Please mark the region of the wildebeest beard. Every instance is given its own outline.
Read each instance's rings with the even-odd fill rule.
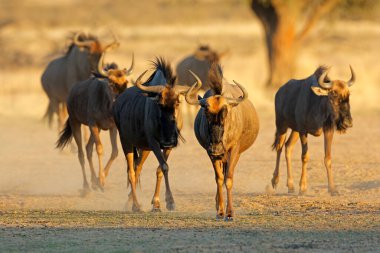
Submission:
[[[340,133],[342,133],[342,134],[346,132],[348,128],[352,127],[352,119],[350,111],[350,106],[348,100],[342,102],[337,105],[333,105],[333,101],[329,99],[329,105],[327,106],[328,110],[329,117],[325,123],[325,127],[329,128],[333,128],[335,126],[336,130]]]
[[[125,83],[121,85],[116,84],[112,83],[111,86],[111,87],[117,95],[116,96],[116,97],[122,93],[126,89],[127,85],[127,83]]]
[[[209,113],[208,116],[208,124],[209,142],[207,151],[210,157],[214,158],[215,159],[219,159],[223,156],[224,156],[225,151],[223,143],[224,127],[223,116],[225,113],[225,109],[221,109],[217,114],[213,114]]]
[[[350,111],[350,106],[348,102],[349,101],[345,101],[341,103],[340,102],[339,107],[338,116],[336,122],[336,126],[337,130],[341,133],[345,133],[348,128],[352,127],[352,119]]]
[[[214,123],[209,125],[209,146],[207,151],[210,156],[214,158],[221,158],[224,154],[223,138],[224,131],[224,127],[222,124]]]
[[[166,148],[172,148],[177,146],[178,142],[178,138],[180,134],[177,125],[174,115],[174,110],[175,109],[162,107],[160,105],[159,112],[159,141],[161,149]]]

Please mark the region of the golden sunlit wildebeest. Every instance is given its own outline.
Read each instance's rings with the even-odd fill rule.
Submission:
[[[97,68],[101,54],[108,49],[120,46],[115,37],[113,42],[103,45],[96,36],[91,35],[87,35],[82,32],[78,32],[73,35],[71,43],[65,55],[50,62],[44,71],[41,78],[42,86],[49,99],[48,107],[44,117],[48,119],[49,125],[51,125],[54,114],[58,115],[58,128],[60,132],[63,128],[63,124],[67,117],[66,102],[70,89],[78,82],[88,79],[90,76],[92,71],[97,71]]]
[[[185,94],[189,87],[175,85],[175,77],[169,64],[162,58],[157,58],[154,63],[155,71],[143,85],[141,80],[146,71],[136,80],[135,87],[130,87],[116,100],[114,108],[114,117],[119,133],[121,143],[127,162],[128,180],[131,190],[129,197],[133,201],[132,210],[136,212],[141,210],[136,194],[136,187],[143,164],[151,150],[159,162],[159,166],[156,173],[156,187],[152,202],[153,207],[152,211],[160,211],[160,201],[159,197],[161,180],[163,175],[165,180],[166,192],[165,198],[166,202],[166,208],[169,210],[175,210],[175,202],[170,188],[168,175],[169,169],[167,160],[172,149],[177,146],[182,126],[182,117],[179,106],[180,104],[180,97]]]
[[[194,76],[188,71],[190,70],[197,75],[200,79],[202,83],[201,91],[203,96],[204,92],[209,89],[208,73],[212,64],[214,63],[220,63],[221,58],[227,54],[227,51],[220,53],[212,49],[207,45],[201,45],[193,54],[186,57],[179,62],[176,67],[177,80],[177,84],[184,85],[192,85],[195,81]],[[188,121],[192,125],[195,114],[196,107],[188,105],[189,104],[185,103]]]
[[[196,137],[201,146],[206,150],[214,168],[217,187],[216,200],[217,219],[221,219],[225,217],[226,222],[232,220],[234,215],[232,200],[232,191],[234,171],[241,153],[248,149],[254,142],[257,137],[259,129],[259,120],[253,105],[247,98],[248,94],[242,85],[234,81],[235,85],[223,83],[223,74],[219,64],[213,64],[209,72],[210,86],[210,90],[206,92],[203,98],[195,99],[197,90],[200,88],[199,82],[193,85],[191,89],[186,95],[186,101],[190,104],[201,106],[194,123],[194,129]],[[223,184],[225,184],[227,191],[227,203],[226,214],[224,209],[223,192]]]
[[[337,195],[338,193],[334,185],[331,166],[331,148],[334,130],[343,133],[353,125],[350,110],[349,98],[350,94],[349,87],[353,85],[355,81],[355,73],[350,65],[351,77],[349,81],[331,80],[327,76],[329,68],[321,66],[309,77],[302,80],[290,80],[280,88],[276,94],[275,99],[276,130],[273,148],[277,153],[276,167],[273,174],[272,185],[275,189],[279,181],[279,169],[280,157],[284,143],[285,145],[285,154],[287,165],[287,185],[289,193],[294,192],[291,161],[292,150],[295,143],[300,137],[302,149],[302,170],[299,193],[304,194],[307,190],[307,163],[309,159],[307,137],[308,133],[314,136],[320,136],[323,132],[324,136],[324,144],[325,156],[324,161],[327,172],[328,184],[328,190],[331,195]],[[286,134],[289,127],[292,131],[286,141]]]
[[[100,59],[97,76],[81,82],[74,85],[70,92],[67,100],[67,104],[69,117],[57,143],[57,148],[62,148],[70,142],[73,136],[78,147],[78,155],[83,175],[83,196],[89,191],[89,187],[86,176],[84,155],[82,147],[81,128],[81,124],[89,126],[91,134],[86,147],[86,151],[89,164],[91,171],[91,180],[93,189],[99,188],[103,190],[104,184],[112,163],[117,156],[118,152],[117,147],[117,130],[113,118],[112,110],[115,99],[120,94],[127,88],[127,76],[131,74],[134,64],[133,57],[130,69],[103,69],[103,63],[104,51]],[[112,147],[112,153],[103,171],[103,164],[102,166],[103,148],[99,134],[101,130],[109,130]],[[93,147],[95,144],[99,162],[99,177],[97,180],[92,158]]]

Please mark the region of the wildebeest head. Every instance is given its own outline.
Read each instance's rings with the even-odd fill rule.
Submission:
[[[154,63],[157,72],[159,70],[163,72],[166,81],[166,85],[157,85],[147,86],[143,85],[141,80],[143,76],[147,71],[143,72],[137,80],[136,79],[135,85],[141,90],[154,95],[151,99],[158,107],[158,115],[159,132],[157,137],[162,148],[169,148],[177,146],[180,135],[178,125],[182,124],[182,120],[179,106],[182,99],[181,98],[190,88],[185,86],[175,85],[176,78],[173,74],[172,70],[169,64],[165,62],[165,60],[158,57]],[[151,81],[156,72],[151,75],[147,82]]]
[[[132,60],[131,65],[129,69],[123,68],[125,69],[119,69],[117,65],[116,64],[105,67],[103,62],[104,58],[105,52],[103,52],[99,61],[98,66],[98,72],[101,78],[102,77],[107,78],[109,81],[109,85],[113,92],[115,96],[119,95],[120,94],[126,89],[127,85],[128,82],[127,77],[132,73],[134,65],[134,55],[132,55]]]
[[[91,68],[91,70],[95,70],[97,69],[99,60],[103,52],[107,50],[115,48],[119,46],[119,42],[118,42],[116,37],[113,33],[113,42],[103,45],[96,36],[90,35],[86,35],[82,32],[77,32],[74,36],[72,45],[74,45],[80,48],[80,50],[85,50],[88,54],[88,58]]]
[[[193,99],[201,86],[200,80],[192,86],[186,94],[186,101],[190,104],[199,105],[203,108],[208,122],[209,140],[207,151],[210,157],[217,159],[223,157],[226,150],[223,141],[225,133],[229,129],[233,129],[233,122],[228,122],[227,117],[228,113],[232,110],[232,108],[238,105],[248,97],[248,94],[244,87],[235,81],[234,82],[240,89],[244,95],[236,99],[224,96],[222,91],[223,87],[222,83],[223,79],[223,76],[221,68],[219,64],[214,63],[209,72],[210,85],[213,92],[212,96],[198,100]]]
[[[350,106],[349,101],[350,93],[349,89],[354,83],[356,78],[353,70],[350,65],[351,77],[349,81],[334,80],[330,80],[328,76],[327,76],[330,69],[322,66],[316,70],[315,74],[318,79],[319,86],[311,86],[312,90],[316,95],[321,96],[327,96],[332,109],[333,110],[334,120],[337,130],[344,133],[347,128],[353,127],[352,119],[350,111]]]
[[[209,62],[210,64],[215,63],[213,62],[219,63],[221,58],[227,54],[227,51],[220,53],[211,49],[208,45],[200,45],[198,49],[195,51],[194,56],[196,59],[201,60],[205,60]]]

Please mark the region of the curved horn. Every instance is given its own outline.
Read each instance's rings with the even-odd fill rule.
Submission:
[[[131,75],[134,67],[134,53],[132,53],[132,60],[130,68],[126,70],[126,75]]]
[[[79,36],[84,33],[82,32],[77,32],[74,37],[73,42],[76,46],[81,47],[86,47],[84,46],[90,47],[93,42],[92,40],[84,41],[79,41]]]
[[[108,77],[108,71],[105,71],[103,67],[104,65],[104,57],[105,53],[104,51],[101,55],[101,56],[98,63],[98,73],[104,77]]]
[[[140,90],[152,93],[160,93],[165,87],[164,85],[148,86],[146,86],[142,85],[142,81],[141,80],[144,75],[148,70],[147,70],[141,74],[138,78],[135,83],[135,87],[136,85]]]
[[[320,86],[321,87],[325,89],[330,89],[332,86],[332,82],[330,81],[331,82],[326,82],[324,81],[327,76],[328,73],[330,69],[330,67],[326,69],[321,75],[318,80],[318,82]]]
[[[240,84],[234,80],[232,81],[239,87],[243,94],[243,96],[238,98],[229,98],[225,97],[225,98],[229,104],[234,105],[232,106],[236,106],[248,98],[248,93],[244,87]]]
[[[113,42],[110,43],[104,47],[103,51],[105,51],[109,49],[113,49],[119,47],[120,45],[120,44],[117,37],[113,31],[111,31],[113,38]]]
[[[202,87],[202,83],[199,77],[194,73],[190,70],[189,71],[193,76],[196,80],[196,81],[188,90],[185,95],[186,102],[192,105],[198,105],[200,104],[199,100],[192,98],[196,97],[196,94],[201,87]]]
[[[351,73],[351,78],[347,83],[348,87],[350,87],[354,84],[356,80],[356,76],[351,65],[349,65]]]

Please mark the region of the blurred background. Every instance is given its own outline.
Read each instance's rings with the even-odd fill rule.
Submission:
[[[121,44],[120,48],[108,54],[105,61],[114,61],[123,67],[129,66],[131,54],[135,53],[136,61],[135,76],[151,66],[149,62],[156,56],[164,56],[174,65],[186,56],[193,53],[200,44],[207,44],[218,52],[229,51],[221,61],[228,80],[236,79],[249,88],[251,99],[257,103],[272,105],[272,98],[275,88],[291,78],[303,78],[311,75],[318,65],[325,64],[333,66],[330,76],[334,79],[349,79],[349,63],[357,73],[357,84],[354,88],[353,109],[364,106],[369,109],[380,109],[377,98],[380,76],[378,61],[380,54],[378,48],[380,40],[380,3],[375,0],[345,0],[281,1],[259,0],[255,1],[241,0],[145,0],[138,1],[108,0],[98,0],[90,2],[82,0],[21,0],[7,1],[1,0],[0,5],[0,93],[1,99],[0,114],[12,114],[16,111],[23,114],[43,115],[46,104],[39,80],[43,70],[49,61],[60,56],[67,50],[69,32],[82,31],[91,33],[103,40],[111,40],[111,30],[118,35]],[[32,105],[25,109],[24,103]]]

